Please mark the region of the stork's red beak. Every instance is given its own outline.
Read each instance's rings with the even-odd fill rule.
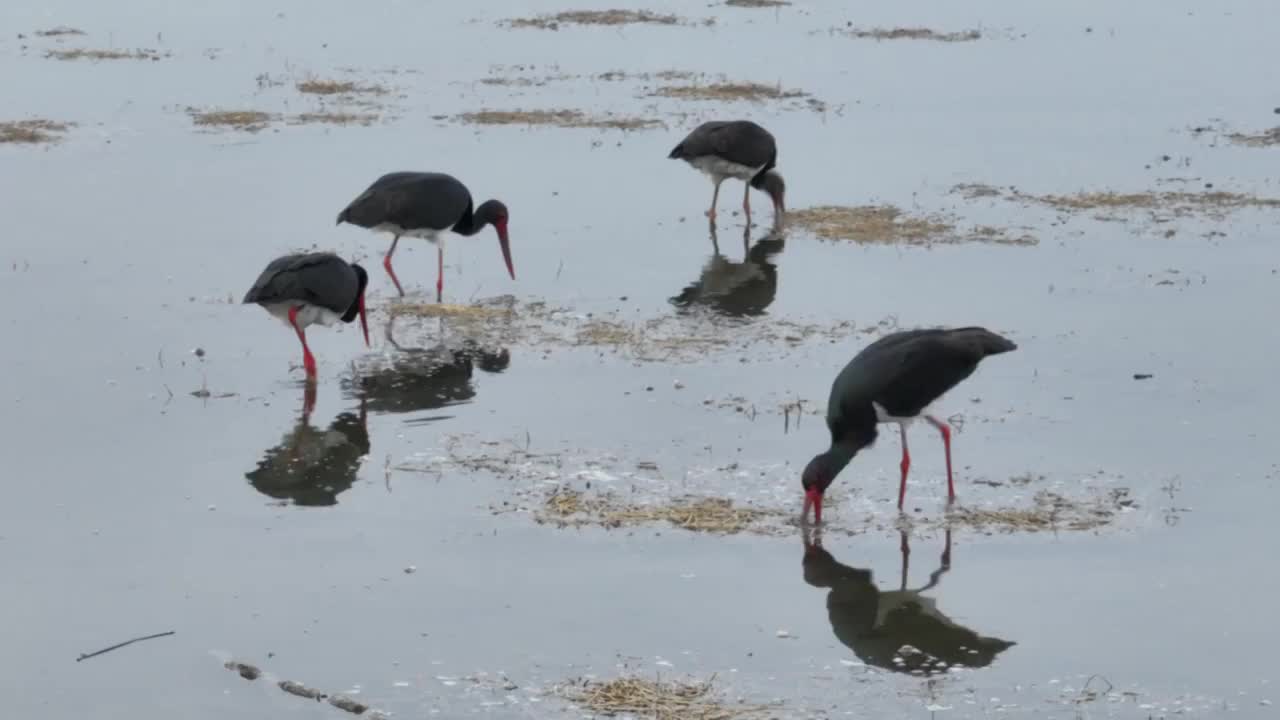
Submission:
[[[504,220],[495,224],[499,239],[501,249],[506,266],[512,279],[515,279],[513,264],[511,256],[509,241],[509,236],[507,230],[507,222]]]
[[[815,487],[805,491],[805,498],[801,518],[803,520],[807,518],[811,505],[814,511],[814,520],[815,524],[821,524],[823,493]]]
[[[367,324],[364,293],[362,291],[358,298],[358,310],[364,337],[366,343],[366,347],[370,346],[368,325]]]

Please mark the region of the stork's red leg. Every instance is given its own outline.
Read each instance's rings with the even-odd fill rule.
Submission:
[[[715,182],[712,201],[710,209],[706,213],[710,220],[714,223],[716,216],[716,209],[718,201],[718,193],[724,178],[717,178]]]
[[[931,416],[925,415],[925,419],[937,429],[938,429],[943,439],[946,458],[946,462],[948,486],[948,498],[949,502],[954,501],[955,497],[950,446],[950,435],[951,431],[949,425],[945,422]]]
[[[744,185],[745,187],[743,207],[747,223],[750,225],[751,211],[749,201],[751,186],[749,182]]]
[[[304,351],[304,367],[306,371],[308,381],[315,381],[317,373],[315,360],[310,351],[305,337],[304,330],[298,325],[297,315],[302,306],[294,306],[289,309],[288,315],[290,323],[294,328],[301,343]]]
[[[437,303],[442,302],[443,276],[443,245],[439,244],[437,245],[438,255],[438,268],[437,291]]]
[[[900,430],[903,455],[900,466],[901,470],[901,478],[898,505],[899,510],[902,510],[904,503],[908,472],[910,467],[910,457],[908,447],[906,429],[905,424],[899,424]]]
[[[400,235],[395,235],[391,246],[384,258],[383,264],[386,271],[392,280],[400,296],[404,296],[404,292],[392,267],[392,257],[396,249]]]

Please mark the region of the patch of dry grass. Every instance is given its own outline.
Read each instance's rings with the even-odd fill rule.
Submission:
[[[560,527],[597,526],[608,528],[631,527],[665,522],[684,530],[717,534],[731,534],[759,530],[763,521],[780,516],[778,512],[734,505],[731,500],[711,497],[680,497],[649,504],[628,503],[607,492],[590,495],[562,486],[548,494],[542,508],[534,513],[534,520],[541,524],[554,524]]]
[[[70,49],[54,49],[46,50],[45,58],[65,61],[82,60],[100,61],[107,60],[143,60],[158,61],[163,58],[169,57],[172,53],[142,48],[127,50],[72,48]]]
[[[278,115],[261,111],[249,110],[200,110],[193,108],[186,108],[195,125],[206,128],[215,129],[226,129],[250,132],[258,132],[264,129],[271,123],[279,119]]]
[[[467,124],[500,125],[552,126],[566,128],[586,128],[632,130],[641,130],[665,127],[664,123],[655,119],[610,114],[600,115],[588,115],[576,110],[560,109],[562,110],[515,110],[503,111],[489,110],[463,113],[454,117],[456,120]]]
[[[323,95],[344,95],[363,94],[382,95],[387,93],[387,89],[379,85],[358,84],[357,82],[317,79],[313,78],[297,83],[295,87],[298,91],[306,94]]]
[[[1147,211],[1156,216],[1181,217],[1199,215],[1221,220],[1230,212],[1245,208],[1280,208],[1280,198],[1270,198],[1225,191],[1188,192],[1182,191],[1150,191],[1127,193],[1096,191],[1066,195],[1048,195],[1038,196],[1019,193],[1012,195],[1013,199],[1043,204],[1064,212],[1092,211],[1101,219],[1117,219],[1121,214],[1137,211]]]
[[[706,681],[690,682],[651,680],[634,676],[627,676],[608,680],[581,679],[556,686],[554,693],[590,713],[608,716],[625,715],[656,720],[728,720],[757,715],[766,711],[766,707],[732,704],[715,699],[713,692],[714,676]]]
[[[39,37],[54,37],[77,36],[85,36],[85,32],[76,28],[65,26],[60,26],[49,29],[35,31],[35,35]]]
[[[494,74],[479,80],[481,84],[493,86],[512,87],[542,87],[555,82],[582,81],[580,80],[609,82],[662,80],[667,81],[695,79],[699,74],[690,71],[668,70],[652,73],[637,73],[620,70],[613,70],[591,75],[580,75],[561,73],[538,75],[523,75],[517,74],[524,68],[497,68],[493,72],[503,74]]]
[[[1200,216],[1221,220],[1232,211],[1248,208],[1280,208],[1280,199],[1229,191],[1211,190],[1200,192],[1178,191],[1142,191],[1136,192],[1088,191],[1071,194],[1056,194],[1036,195],[1012,189],[1004,191],[992,186],[976,183],[955,185],[950,191],[967,199],[982,197],[999,197],[1025,205],[1034,204],[1046,206],[1058,211],[1067,213],[1090,212],[1099,220],[1120,220],[1135,213],[1144,212],[1157,221],[1162,222],[1177,218]]]
[[[321,124],[329,125],[350,126],[356,125],[369,126],[379,120],[379,115],[371,113],[327,112],[306,112],[289,117],[289,123],[296,125]]]
[[[892,40],[919,40],[954,43],[959,42],[976,41],[982,37],[981,31],[974,29],[955,32],[940,32],[928,28],[914,27],[899,27],[897,28],[844,28],[835,30],[840,34],[859,39]]]
[[[1268,147],[1280,144],[1280,126],[1257,133],[1231,133],[1227,135],[1228,139],[1235,143],[1253,147]]]
[[[767,100],[778,100],[808,97],[808,93],[796,90],[784,90],[780,87],[750,82],[716,82],[714,83],[661,87],[654,90],[650,95],[688,100],[725,101],[746,101],[761,102]]]
[[[54,121],[46,119],[28,119],[30,120],[0,122],[0,144],[32,144],[53,143],[61,140],[60,134],[64,133],[75,124]]]
[[[1136,506],[1127,489],[1114,488],[1102,493],[1098,493],[1083,499],[1072,499],[1047,490],[1037,492],[1030,507],[1014,508],[954,507],[936,524],[948,527],[962,526],[985,532],[1089,531],[1111,524],[1119,513]]]
[[[967,200],[972,200],[985,197],[998,197],[1002,194],[1000,190],[992,186],[980,183],[963,183],[955,185],[951,189],[951,193],[960,195]]]
[[[1038,241],[1029,235],[1013,235],[1004,229],[991,226],[977,226],[966,232],[959,230],[952,219],[939,215],[907,215],[899,208],[889,205],[871,206],[822,206],[791,211],[786,216],[788,224],[799,227],[827,240],[847,240],[860,243],[928,246],[936,244],[980,242],[1010,245],[1034,245]]]
[[[671,26],[690,23],[677,15],[656,13],[646,10],[633,10],[613,9],[611,10],[586,10],[566,11],[550,15],[543,15],[531,18],[519,18],[500,21],[499,25],[511,28],[530,28],[556,31],[563,25],[615,26],[642,24]],[[713,24],[713,19],[706,19],[703,24]]]
[[[368,126],[380,120],[380,115],[373,113],[361,113],[341,111],[325,111],[305,112],[292,115],[285,115],[254,110],[202,110],[195,108],[186,108],[187,112],[196,126],[212,130],[226,130],[257,133],[278,122],[284,122],[290,125]]]

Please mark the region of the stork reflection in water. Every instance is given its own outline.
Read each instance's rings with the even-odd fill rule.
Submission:
[[[733,317],[760,316],[776,298],[778,278],[773,258],[784,250],[786,237],[782,230],[775,228],[764,235],[752,246],[750,240],[750,226],[743,231],[743,261],[733,262],[720,252],[716,230],[712,225],[711,232],[713,253],[704,265],[698,280],[685,287],[678,295],[670,299],[671,303],[682,309],[706,307],[722,315]]]
[[[852,567],[838,562],[822,545],[821,529],[801,529],[804,544],[803,573],[805,582],[816,587],[829,588],[827,606],[830,623],[837,638],[854,652],[857,657],[869,665],[897,672],[928,676],[945,672],[950,667],[982,668],[990,665],[999,654],[1016,643],[982,635],[957,623],[937,609],[937,600],[922,594],[938,586],[942,577],[951,567],[951,530],[946,531],[945,548],[938,568],[930,574],[928,583],[917,589],[907,589],[909,550],[906,532],[900,532],[902,560],[901,581],[898,590],[881,591],[874,582],[871,570]]]
[[[370,440],[367,428],[367,412],[362,402],[357,413],[349,411],[338,414],[326,430],[313,427],[310,422],[316,388],[314,383],[307,383],[303,410],[297,422],[280,443],[266,451],[254,470],[245,476],[253,487],[262,494],[281,500],[290,500],[298,506],[331,506],[336,504],[338,495],[353,487],[363,458],[370,452]]]
[[[343,380],[344,393],[367,404],[369,411],[375,413],[402,414],[441,409],[470,401],[476,393],[472,378],[474,366],[488,372],[501,372],[510,365],[510,352],[505,348],[488,348],[469,338],[442,340],[428,347],[415,347],[400,343],[394,336],[394,313],[385,326],[384,334],[389,346],[396,350],[388,356],[366,359],[354,373]],[[410,424],[423,424],[451,417],[443,413],[409,419]]]

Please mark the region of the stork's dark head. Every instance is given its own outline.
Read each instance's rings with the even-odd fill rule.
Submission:
[[[368,283],[368,276],[364,268],[352,262],[351,266],[357,277],[358,282],[356,299],[341,318],[343,322],[350,323],[359,315],[365,340],[367,348],[369,344],[369,336],[365,305],[365,294]]]
[[[825,492],[834,480],[836,475],[840,470],[829,452],[824,452],[813,457],[804,470],[802,476],[802,484],[805,494],[805,498],[801,516],[802,521],[807,518],[811,506],[814,510],[814,523],[821,523],[822,503]]]
[[[780,221],[785,213],[785,194],[786,186],[782,175],[776,170],[771,169],[760,178],[759,188],[770,195],[773,202],[776,218]]]
[[[477,228],[487,224],[492,224],[497,232],[503,257],[511,278],[515,279],[509,244],[508,227],[509,214],[506,206],[498,200],[492,199],[481,204],[475,212],[476,224]]]

